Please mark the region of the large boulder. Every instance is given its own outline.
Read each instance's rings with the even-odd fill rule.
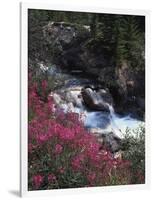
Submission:
[[[71,60],[75,59],[78,55],[80,51],[80,44],[88,38],[89,38],[90,34],[89,30],[83,26],[77,24],[73,24],[64,22],[50,22],[45,26],[43,27],[43,31],[44,39],[47,45],[50,46],[52,56],[54,61],[59,64],[60,62],[63,66],[67,65],[69,66],[71,62]],[[74,58],[74,54],[75,52],[76,56]],[[73,56],[72,54],[73,52]]]
[[[106,111],[109,112],[109,106],[107,105],[111,104],[112,100],[112,99],[111,95],[107,92],[105,90],[101,89],[98,91],[94,90],[90,88],[83,88],[81,92],[83,100],[87,107],[92,110]]]
[[[64,69],[64,67],[70,70],[82,70],[94,76],[98,77],[100,72],[100,69],[112,66],[113,65],[112,54],[105,46],[103,39],[98,37],[96,38],[92,38],[91,35],[90,29],[83,25],[67,23],[65,22],[50,22],[45,26],[43,28],[44,42],[46,43],[46,47],[50,49],[51,55],[55,63],[61,65]]]
[[[110,152],[114,153],[120,151],[118,150],[123,150],[123,142],[124,144],[123,140],[114,133],[112,132],[106,132],[101,130],[103,129],[97,128],[92,128],[94,129],[90,129],[90,133],[91,131],[97,138],[100,143],[107,148]]]

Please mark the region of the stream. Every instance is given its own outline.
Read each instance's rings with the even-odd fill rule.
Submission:
[[[53,66],[48,69],[50,76],[55,78],[57,80],[62,79],[64,85],[52,93],[50,94],[53,96],[55,103],[56,104],[65,112],[72,112],[77,113],[81,116],[81,120],[82,120],[86,128],[92,132],[96,132],[102,134],[106,133],[106,134],[111,132],[115,133],[118,137],[123,138],[124,135],[127,128],[132,129],[130,130],[136,129],[139,125],[144,123],[144,122],[137,119],[131,117],[131,113],[130,113],[126,115],[120,115],[116,113],[115,114],[114,108],[112,104],[106,103],[108,107],[109,112],[104,111],[92,110],[87,107],[84,102],[82,96],[81,92],[83,87],[91,85],[95,85],[95,83],[91,80],[87,78],[82,78],[81,76],[77,75],[79,72],[74,73],[74,75],[67,73],[69,72],[62,71],[58,68],[55,66]]]

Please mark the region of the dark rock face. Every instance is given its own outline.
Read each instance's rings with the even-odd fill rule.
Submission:
[[[143,109],[144,111],[145,109],[145,98],[138,97],[136,100],[137,101],[137,105]]]
[[[44,38],[45,38],[48,44],[56,46],[54,47],[60,50],[64,50],[62,49],[66,47],[64,46],[70,44],[75,37],[76,37],[77,33],[75,27],[70,26],[66,26],[66,24],[62,22],[60,23],[49,22],[48,25],[44,26],[43,29]]]
[[[144,95],[145,91],[145,83],[144,78],[145,80],[144,73],[145,72],[139,71],[137,72],[133,69],[129,65],[125,60],[121,65],[121,66],[118,67],[116,71],[117,81],[117,82],[119,86],[119,92],[120,90],[122,95],[123,93],[127,98],[127,96],[131,97],[130,96]]]
[[[110,93],[103,89],[99,89],[98,91],[93,90],[90,88],[83,88],[81,93],[82,95],[83,100],[85,104],[86,104],[89,109],[94,110],[105,111],[109,112],[109,109],[108,104],[111,104],[113,101],[111,96]]]
[[[72,68],[80,66],[80,61],[79,54],[80,54],[82,50],[81,49],[82,43],[86,41],[90,36],[90,31],[83,26],[81,26],[76,24],[72,24],[61,22],[53,23],[55,22],[49,22],[48,25],[44,26],[43,29],[44,38],[46,42],[54,52],[51,52],[55,62],[63,66],[63,67],[67,67]]]
[[[117,88],[116,88],[118,96],[121,97],[119,103],[120,101],[120,105],[124,112],[125,111],[129,111],[141,117],[142,118],[144,114],[145,108],[145,72],[140,70],[135,72],[129,65],[125,60],[120,67],[116,70]]]
[[[96,74],[98,76],[99,72],[102,67],[111,66],[111,59],[109,54],[103,47],[102,41],[99,41],[91,40],[91,35],[89,29],[85,28],[85,26],[83,26],[61,22],[57,23],[50,22],[48,25],[44,26],[43,29],[44,38],[49,47],[49,45],[51,45],[50,47],[54,49],[54,55],[51,55],[54,57],[54,61],[58,64],[69,69],[81,69],[85,71],[87,73],[91,73],[92,75]]]

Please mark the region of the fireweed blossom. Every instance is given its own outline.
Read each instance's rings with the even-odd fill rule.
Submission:
[[[29,91],[29,113],[31,117],[28,124],[28,150],[29,148],[28,157],[29,167],[28,171],[30,179],[29,184],[30,190],[37,189],[41,189],[41,185],[45,189],[60,188],[64,188],[78,186],[88,186],[107,185],[111,183],[110,179],[114,176],[114,184],[129,184],[130,182],[127,176],[130,176],[128,164],[123,160],[120,161],[112,156],[111,153],[105,150],[106,149],[100,150],[101,145],[97,140],[97,138],[86,130],[79,116],[73,113],[64,113],[55,109],[59,109],[54,106],[52,98],[48,98],[48,101],[43,102],[36,92],[37,87],[30,84]],[[43,89],[47,88],[46,81],[42,85]],[[116,183],[115,180],[119,180]]]
[[[88,173],[87,178],[89,182],[89,184],[92,184],[90,185],[94,184],[96,177],[96,173],[94,172],[89,172],[89,175]]]
[[[40,175],[36,175],[34,176],[33,177],[33,184],[35,189],[38,189],[41,185],[43,181],[44,177]]]
[[[60,154],[62,152],[63,148],[60,144],[56,144],[55,147],[55,152],[54,150],[55,154]]]
[[[48,182],[51,183],[55,182],[56,180],[56,176],[55,175],[51,173],[51,174],[48,175]]]
[[[61,166],[58,170],[59,173],[63,174],[65,171],[66,170],[62,167]]]
[[[72,159],[72,167],[74,171],[77,171],[82,169],[83,167],[83,165],[82,165],[84,161],[84,155],[78,155]]]

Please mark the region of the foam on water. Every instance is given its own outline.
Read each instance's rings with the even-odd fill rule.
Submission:
[[[127,128],[132,129],[130,130],[136,129],[139,125],[145,123],[143,122],[138,120],[130,117],[129,115],[125,116],[121,116],[117,115],[114,111],[114,109],[110,104],[109,107],[110,113],[96,112],[91,112],[87,113],[85,121],[85,126],[92,128],[100,128],[105,132],[113,132],[118,136],[121,138],[123,137],[125,133]]]
[[[116,114],[112,105],[108,104],[107,104],[109,108],[109,112],[97,111],[88,111],[82,103],[82,102],[81,98],[78,97],[81,91],[81,88],[79,87],[74,87],[70,89],[70,98],[72,98],[76,99],[76,106],[72,106],[74,105],[70,103],[65,104],[64,107],[65,112],[71,111],[72,112],[78,113],[81,117],[80,118],[83,122],[85,126],[86,127],[90,129],[98,129],[105,133],[113,132],[118,136],[121,138],[123,137],[125,133],[127,128],[128,128],[131,130],[135,129],[141,124],[145,122],[140,121],[129,116],[130,115],[125,116],[121,116]]]

